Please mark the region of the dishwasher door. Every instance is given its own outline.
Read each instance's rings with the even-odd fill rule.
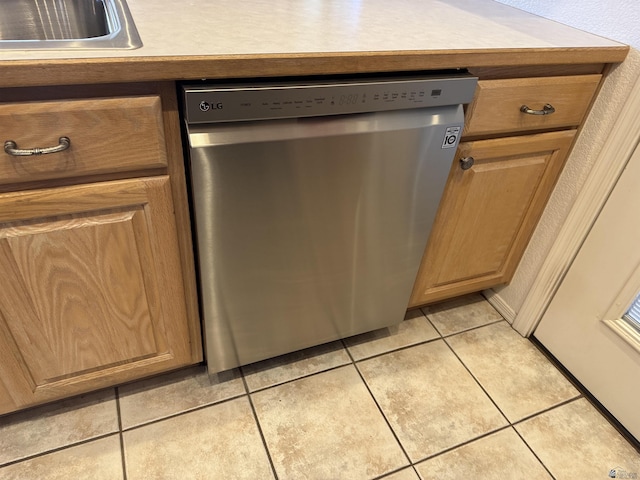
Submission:
[[[431,108],[309,118],[188,126],[191,175],[196,227],[207,360],[211,373],[401,322],[445,184],[463,124],[463,111],[460,105]]]

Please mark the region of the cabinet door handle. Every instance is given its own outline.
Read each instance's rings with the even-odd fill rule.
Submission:
[[[463,170],[467,170],[471,168],[474,164],[475,160],[474,158],[470,156],[471,157],[466,157],[462,158],[459,160],[461,169]]]
[[[5,141],[4,146],[4,151],[8,154],[14,156],[29,156],[47,154],[55,153],[63,151],[69,148],[70,144],[70,139],[67,137],[59,137],[59,144],[55,146],[49,147],[26,149],[18,149],[17,145],[14,141],[10,140]]]
[[[555,108],[550,104],[549,105],[548,103],[544,105],[542,110],[537,110],[531,109],[526,105],[522,105],[520,109],[520,111],[526,114],[533,115],[549,115],[555,112]]]

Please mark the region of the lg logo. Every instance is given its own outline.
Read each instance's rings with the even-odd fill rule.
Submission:
[[[199,107],[201,111],[206,112],[210,110],[219,110],[223,108],[223,104],[221,102],[215,103],[209,103],[205,101],[201,101],[203,102],[200,102]]]

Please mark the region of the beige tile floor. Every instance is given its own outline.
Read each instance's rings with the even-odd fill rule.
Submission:
[[[54,479],[129,480],[148,479],[355,480],[502,479],[606,479],[613,468],[620,478],[640,478],[640,455],[529,341],[518,335],[480,295],[474,295],[410,313],[402,325],[321,346],[209,377],[202,366],[57,403],[0,418],[0,479]]]

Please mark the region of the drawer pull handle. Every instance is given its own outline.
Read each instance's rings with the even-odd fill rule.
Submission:
[[[473,157],[465,157],[460,159],[460,166],[462,170],[467,170],[471,168],[474,164],[475,160]]]
[[[537,110],[531,109],[526,105],[522,105],[520,109],[520,111],[526,114],[533,115],[549,115],[554,113],[555,112],[555,108],[550,104],[545,104],[542,110]]]
[[[4,151],[8,154],[14,156],[31,156],[38,155],[55,153],[63,151],[69,148],[70,144],[70,139],[67,137],[60,137],[58,145],[50,147],[27,149],[18,149],[16,144],[14,141],[10,140],[5,141],[4,146]]]

